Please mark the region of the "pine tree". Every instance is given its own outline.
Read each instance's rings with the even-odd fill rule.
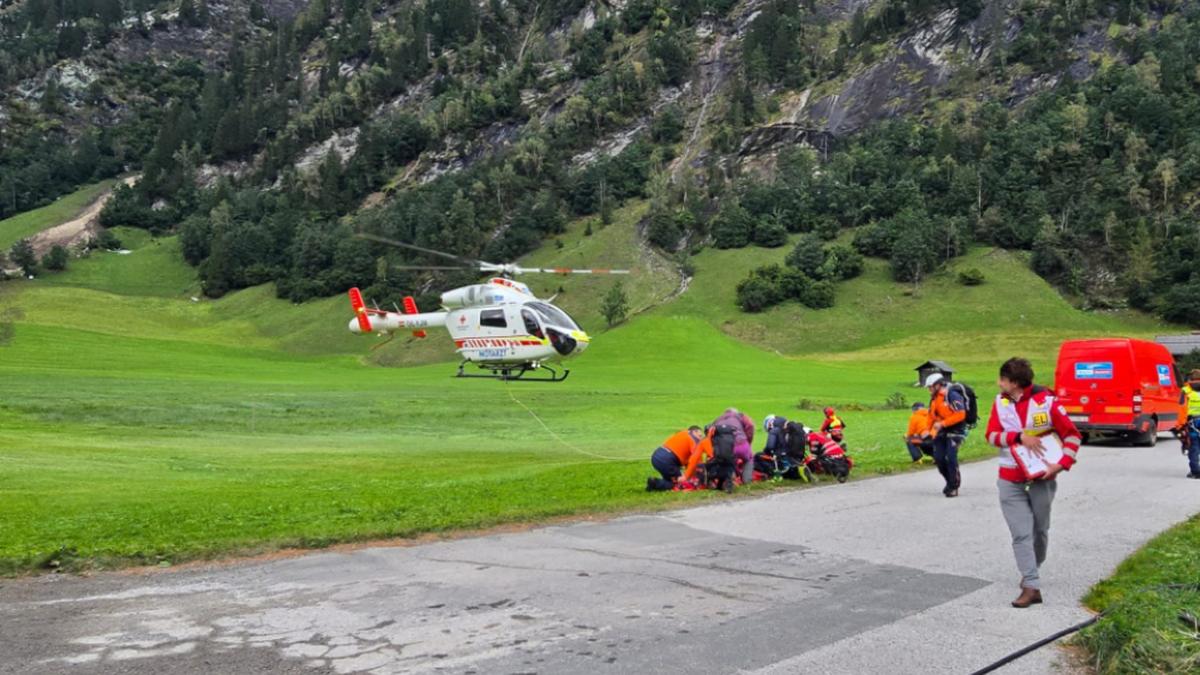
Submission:
[[[21,268],[25,276],[33,276],[37,270],[37,259],[31,242],[28,238],[19,240],[10,247],[9,257],[10,261]]]
[[[628,312],[628,299],[621,280],[617,280],[604,299],[601,310],[608,326],[611,327],[619,323],[624,320]]]
[[[195,4],[193,0],[181,0],[179,12],[179,18],[182,24],[193,27],[198,26],[198,13]]]
[[[44,113],[51,114],[56,114],[62,111],[62,100],[59,82],[57,76],[52,76],[48,78],[41,100],[41,109]]]

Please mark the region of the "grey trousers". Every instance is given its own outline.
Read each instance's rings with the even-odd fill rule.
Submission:
[[[1055,480],[1033,482],[1026,484],[999,479],[998,484],[1000,506],[1012,537],[1012,546],[1017,565],[1022,577],[1022,587],[1040,590],[1039,566],[1044,562],[1047,553],[1051,515],[1051,506],[1057,487]]]

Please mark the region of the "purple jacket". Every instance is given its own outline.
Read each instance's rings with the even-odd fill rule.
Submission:
[[[752,461],[753,457],[751,446],[755,429],[755,423],[751,418],[743,413],[725,412],[714,421],[713,425],[727,425],[735,428],[735,441],[734,450],[735,456],[746,461]]]

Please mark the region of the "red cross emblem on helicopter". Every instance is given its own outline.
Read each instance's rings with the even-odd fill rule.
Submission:
[[[460,316],[459,321],[460,325],[465,325],[467,321],[467,317],[464,313],[464,315]]]

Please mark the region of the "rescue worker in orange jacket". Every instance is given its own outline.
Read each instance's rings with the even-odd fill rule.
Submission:
[[[942,494],[947,498],[957,497],[961,482],[961,478],[958,465],[958,451],[967,434],[966,422],[968,401],[961,387],[949,385],[941,373],[933,373],[926,378],[925,385],[932,395],[929,409],[932,422],[931,431],[934,436],[933,446],[934,458],[940,473],[946,482]]]
[[[703,438],[698,442],[691,455],[687,463],[685,471],[683,475],[683,480],[688,482],[692,481],[699,466],[702,461],[711,460],[714,456],[712,443],[715,431],[715,427],[709,426]]]
[[[654,451],[651,458],[651,463],[654,469],[660,473],[661,478],[650,477],[647,481],[647,491],[671,490],[682,474],[682,468],[689,463],[697,445],[703,437],[703,433],[699,426],[692,426],[676,433],[663,442],[661,446]]]
[[[912,412],[905,437],[907,448],[914,463],[919,463],[926,460],[927,455],[932,455],[933,449],[933,437],[931,431],[932,423],[929,410],[921,402],[917,402],[912,405]]]

